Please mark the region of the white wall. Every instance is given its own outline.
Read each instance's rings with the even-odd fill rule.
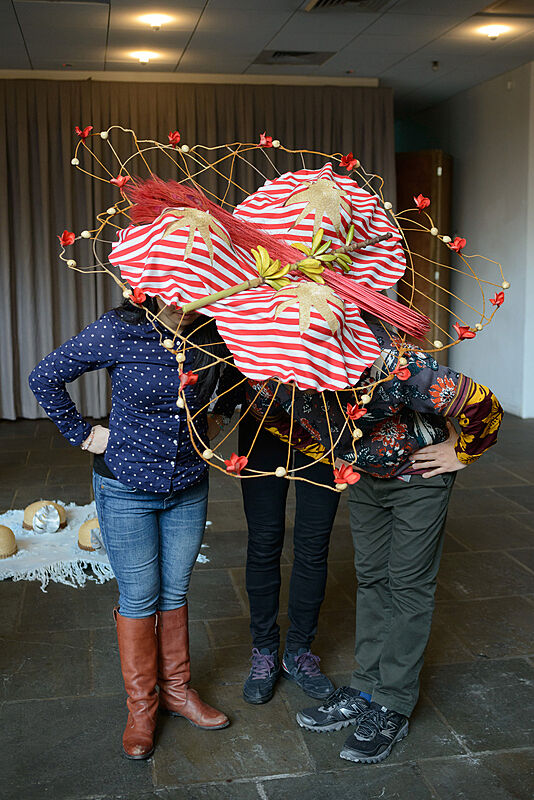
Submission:
[[[534,416],[534,238],[534,62],[459,94],[413,119],[402,133],[427,146],[438,147],[453,155],[453,224],[450,236],[461,235],[467,239],[466,253],[481,253],[502,262],[505,276],[512,286],[505,294],[505,302],[490,325],[474,339],[458,345],[451,350],[451,366],[492,388],[507,411],[525,417]],[[480,292],[475,281],[461,277],[453,281],[453,291],[476,308],[480,308]],[[478,275],[494,280],[497,274],[493,265],[477,260],[475,266]],[[473,313],[460,306],[456,310],[470,325],[477,321]],[[493,296],[493,289],[486,296]]]

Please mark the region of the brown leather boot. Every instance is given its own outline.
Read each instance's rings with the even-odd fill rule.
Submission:
[[[154,735],[158,706],[158,697],[156,689],[158,664],[157,655],[156,614],[138,620],[121,616],[116,608],[114,614],[116,624],[122,674],[126,691],[128,695],[127,703],[129,714],[123,737],[123,752],[128,759],[148,759],[154,751]]]
[[[188,625],[188,611],[187,604],[179,608],[158,613],[157,633],[158,637],[159,673],[158,679],[160,707],[172,715],[185,717],[195,726],[205,729],[220,729],[229,725],[229,720],[225,715],[203,702],[196,691],[189,687],[190,675],[190,667]]]

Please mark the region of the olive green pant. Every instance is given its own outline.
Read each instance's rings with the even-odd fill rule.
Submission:
[[[414,475],[409,482],[396,479],[381,479],[362,474],[361,479],[349,489],[350,524],[354,543],[357,581],[356,634],[355,656],[357,664],[351,679],[352,687],[371,694],[374,701],[406,716],[410,715],[418,699],[420,672],[431,626],[437,575],[443,546],[444,528],[450,496],[456,473],[447,473],[426,479]]]

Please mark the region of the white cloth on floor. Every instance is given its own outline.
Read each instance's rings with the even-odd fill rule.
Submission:
[[[78,532],[82,523],[96,516],[95,502],[80,507],[74,503],[66,505],[60,500],[55,500],[65,507],[67,515],[67,526],[55,533],[40,534],[22,529],[24,510],[11,510],[0,515],[0,524],[5,525],[13,531],[18,545],[18,552],[13,556],[0,560],[0,580],[11,578],[16,581],[21,580],[40,580],[43,592],[50,581],[76,587],[84,586],[89,579],[101,583],[112,579],[114,575],[105,551],[86,551],[78,548]]]
[[[65,584],[75,588],[85,586],[88,580],[103,583],[115,577],[104,550],[86,551],[78,548],[78,534],[80,526],[86,521],[97,516],[94,502],[84,506],[79,506],[74,503],[66,505],[60,500],[54,500],[65,507],[67,518],[67,526],[55,533],[41,534],[23,529],[24,510],[11,510],[0,515],[0,524],[9,527],[15,535],[19,551],[13,556],[0,560],[0,580],[11,578],[16,581],[21,580],[37,580],[41,582],[43,592],[50,581]],[[209,563],[208,557],[200,552],[197,558],[198,563]],[[201,548],[208,548],[204,543]],[[206,526],[212,525],[208,520]]]

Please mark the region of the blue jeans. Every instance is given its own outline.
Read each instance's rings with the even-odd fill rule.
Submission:
[[[93,479],[94,494],[102,537],[119,587],[121,615],[130,618],[144,618],[158,611],[167,611],[185,605],[192,570],[201,547],[207,514],[208,478],[189,488],[168,494],[147,492],[130,488],[117,480],[101,476],[95,473]]]

